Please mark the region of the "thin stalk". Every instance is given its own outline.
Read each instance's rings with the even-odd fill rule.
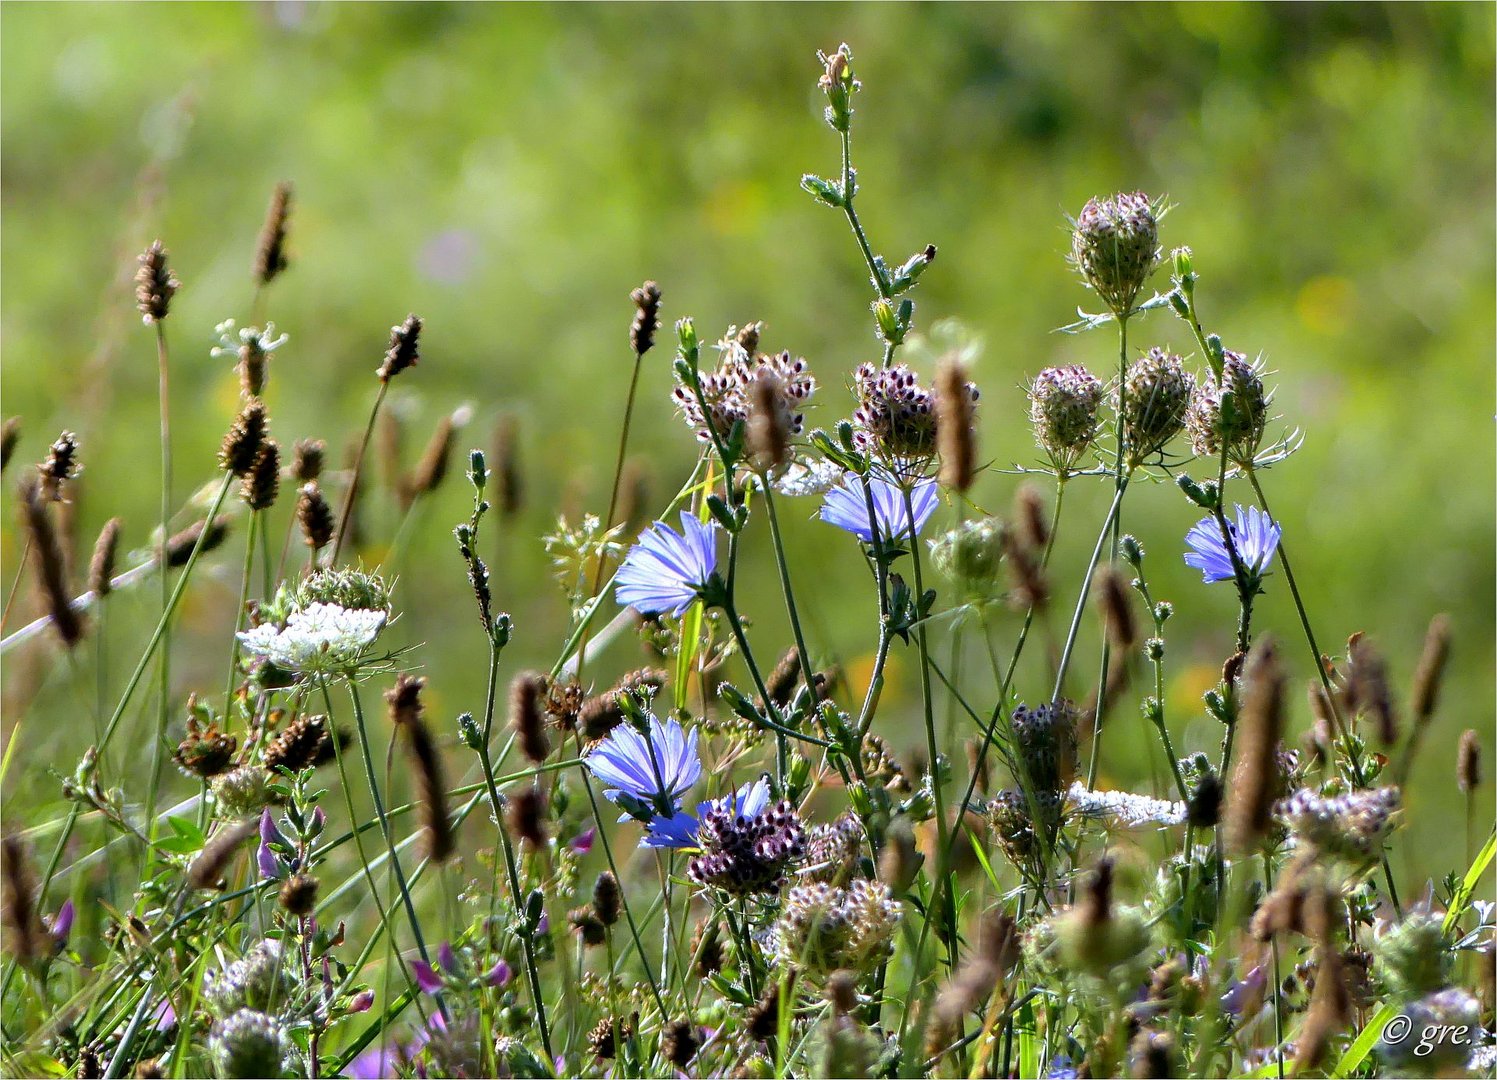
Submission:
[[[328,565],[336,565],[352,512],[366,456],[380,409],[387,394],[389,383],[382,380],[371,410],[355,461],[339,518],[337,531]]]
[[[775,556],[788,616],[796,646],[802,677],[811,695],[813,710],[819,702],[820,697],[796,606],[771,487],[767,474],[761,473],[760,477]]]
[[[1122,484],[1116,489],[1113,501],[1099,533],[1083,580],[1081,589],[1062,651],[1051,699],[1060,699],[1063,689],[1065,676],[1069,666],[1088,597],[1090,588],[1103,548],[1121,504],[1122,498],[1128,482],[1126,476]]]
[[[160,657],[159,672],[157,728],[152,746],[152,760],[146,812],[151,822],[151,839],[155,837],[155,811],[159,788],[163,749],[168,721],[170,685],[170,572],[166,555],[166,547],[170,535],[172,464],[170,418],[169,358],[163,320],[157,319],[155,324],[158,366],[159,428],[161,459],[160,524],[161,562],[163,569],[160,586],[162,614],[165,635]]]
[[[1284,1035],[1281,987],[1280,959],[1278,941],[1278,935],[1271,936],[1271,946],[1273,970],[1273,1000],[1275,1035],[1275,1058],[1278,1079],[1282,1080],[1284,1073]],[[1271,859],[1266,849],[1262,854],[1264,867],[1265,895],[1271,894],[1273,887],[1273,875]]]
[[[236,608],[229,655],[227,682],[222,715],[226,724],[229,720],[239,649],[238,636],[248,601],[255,550],[256,533],[262,523],[262,514],[258,511],[252,511],[246,538],[245,556],[238,604]]]
[[[18,569],[6,598],[3,610],[0,614],[0,629],[2,629],[7,621],[24,575],[30,561],[29,557],[32,545],[32,540],[28,534],[23,546],[18,562]]]

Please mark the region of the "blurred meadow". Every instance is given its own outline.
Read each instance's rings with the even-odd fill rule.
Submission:
[[[525,507],[486,537],[497,602],[517,623],[506,670],[548,665],[567,623],[540,538],[557,519],[604,511],[629,365],[630,288],[653,277],[664,291],[662,347],[646,357],[632,447],[658,509],[689,475],[698,448],[670,402],[669,323],[689,313],[707,341],[729,325],[764,319],[766,346],[807,356],[824,386],[807,424],[830,427],[851,405],[843,391],[857,362],[876,358],[866,275],[843,221],[798,189],[801,173],[838,167],[815,85],[815,50],[849,42],[857,59],[859,210],[876,248],[895,264],[932,242],[940,254],[918,289],[917,328],[956,319],[985,346],[971,373],[982,389],[980,506],[1005,513],[1018,480],[1003,469],[1035,461],[1022,384],[1044,366],[1072,361],[1112,370],[1112,337],[1053,333],[1093,300],[1067,265],[1067,220],[1091,195],[1138,189],[1170,196],[1161,242],[1194,249],[1202,314],[1230,348],[1268,358],[1281,427],[1305,430],[1303,450],[1264,476],[1325,648],[1337,654],[1358,629],[1377,638],[1402,696],[1431,615],[1451,614],[1455,653],[1438,715],[1405,796],[1418,841],[1396,846],[1396,869],[1410,888],[1465,859],[1453,768],[1457,735],[1472,726],[1493,746],[1494,8],[1489,4],[1200,5],[966,4],[379,5],[297,4],[6,4],[1,17],[3,413],[23,417],[18,462],[37,461],[61,427],[79,432],[85,470],[75,492],[75,554],[80,565],[105,519],[122,516],[126,549],[147,550],[159,498],[155,353],[130,297],[136,252],[160,236],[183,283],[169,319],[176,496],[216,480],[215,448],[238,403],[232,360],[210,358],[220,320],[251,321],[251,254],[274,183],[295,184],[289,270],[268,294],[266,315],[292,338],[274,357],[266,400],[282,443],[322,436],[336,466],[367,416],[390,326],[414,311],[426,319],[421,364],[391,391],[408,469],[441,416],[470,407],[456,446],[492,448],[501,417],[518,421]],[[487,653],[450,532],[471,505],[459,464],[404,525],[381,456],[362,506],[363,559],[398,575],[396,636],[430,678],[429,713],[444,733],[482,698]],[[1215,748],[1221,731],[1199,705],[1233,647],[1235,597],[1180,564],[1183,535],[1200,514],[1170,486],[1131,499],[1124,524],[1153,556],[1155,594],[1172,600],[1170,704],[1181,751]],[[58,782],[92,740],[94,650],[82,649],[74,672],[51,641],[5,657],[5,734],[21,741],[5,777],[6,817],[33,823],[62,806]],[[812,653],[841,663],[854,684],[873,647],[865,566],[809,499],[784,503],[791,563],[818,586],[805,611]],[[175,724],[189,690],[219,688],[244,546],[242,520],[179,616],[172,668]],[[102,678],[117,692],[160,603],[152,582],[110,601]],[[1054,564],[1058,580],[1077,581],[1108,500],[1104,481],[1072,483]],[[1152,735],[1136,714],[1116,713],[1103,762],[1110,785],[1149,775]],[[787,640],[768,546],[749,544],[743,571],[758,633]],[[1260,603],[1257,626],[1278,635],[1298,685],[1311,676],[1294,610],[1278,573]],[[918,689],[898,658],[880,725],[901,746],[916,741]],[[1131,327],[1137,345],[1191,346],[1182,323],[1158,311]],[[599,681],[642,663],[627,637],[593,665]],[[155,707],[143,694],[131,718],[143,769]],[[21,548],[11,512],[2,535],[7,589]],[[1058,595],[1050,633],[1061,635],[1074,595]],[[279,544],[293,501],[283,493],[271,534]],[[1032,650],[1034,697],[1047,692],[1040,651]],[[36,613],[24,591],[10,627]],[[1308,721],[1297,691],[1294,731]]]

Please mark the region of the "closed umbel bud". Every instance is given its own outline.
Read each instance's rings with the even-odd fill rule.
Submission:
[[[1262,439],[1267,422],[1270,399],[1258,369],[1242,354],[1227,350],[1222,355],[1223,370],[1220,379],[1210,373],[1195,388],[1185,416],[1194,453],[1207,458],[1217,457],[1224,447],[1233,461],[1251,461]]]
[[[1180,357],[1157,347],[1129,366],[1124,382],[1120,417],[1127,445],[1128,462],[1135,466],[1164,447],[1183,427],[1193,388],[1193,380],[1185,371]]]
[[[419,359],[418,347],[420,334],[423,326],[422,320],[414,314],[410,314],[402,324],[392,327],[390,343],[383,361],[377,372],[382,382],[386,382],[406,369],[416,365]]]
[[[1095,440],[1099,427],[1098,413],[1104,394],[1104,385],[1081,365],[1046,368],[1034,380],[1028,389],[1031,422],[1037,445],[1047,453],[1056,469],[1068,473]]]
[[[146,325],[166,319],[172,297],[180,286],[167,264],[167,253],[159,240],[155,240],[138,258],[139,265],[135,278],[136,302]]]
[[[1149,197],[1139,192],[1090,199],[1073,223],[1072,260],[1083,278],[1115,315],[1130,313],[1135,297],[1159,262],[1160,253],[1156,213]]]
[[[264,406],[258,399],[252,399],[246,404],[230,426],[222,442],[219,454],[219,462],[222,469],[242,478],[250,472],[267,433],[267,418]]]
[[[658,328],[658,320],[661,292],[657,284],[653,280],[648,280],[631,292],[631,298],[636,306],[637,310],[630,329],[630,345],[637,357],[641,357],[654,345],[654,336]]]

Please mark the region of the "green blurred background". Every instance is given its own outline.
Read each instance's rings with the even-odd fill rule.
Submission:
[[[36,4],[3,8],[3,407],[25,423],[19,460],[35,461],[61,426],[80,432],[86,465],[76,509],[81,560],[106,517],[122,515],[129,546],[147,545],[157,503],[156,360],[129,293],[135,252],[159,235],[183,284],[169,322],[178,496],[214,476],[213,452],[238,399],[231,363],[209,358],[217,321],[249,318],[251,250],[274,182],[295,182],[290,271],[269,291],[268,314],[292,339],[274,358],[268,401],[280,441],[324,436],[335,463],[366,416],[389,326],[413,310],[426,318],[422,364],[395,385],[409,464],[441,414],[472,405],[459,446],[490,446],[501,413],[521,421],[527,509],[488,540],[499,597],[520,631],[505,669],[550,665],[566,624],[539,539],[558,514],[604,509],[628,370],[629,289],[648,276],[662,283],[666,323],[690,313],[709,340],[728,324],[764,319],[766,345],[807,355],[823,385],[813,424],[843,416],[852,366],[875,355],[867,279],[843,220],[797,189],[802,171],[835,172],[836,138],[822,121],[814,50],[850,42],[860,78],[854,141],[862,216],[875,248],[896,263],[932,241],[941,253],[917,291],[919,326],[954,317],[982,338],[983,452],[999,466],[1034,460],[1021,384],[1043,366],[1064,361],[1112,370],[1113,336],[1053,334],[1090,300],[1066,265],[1066,218],[1094,194],[1138,188],[1172,198],[1162,242],[1194,248],[1203,316],[1231,348],[1268,357],[1284,427],[1305,429],[1304,450],[1264,477],[1326,649],[1362,628],[1376,635],[1402,694],[1432,613],[1452,614],[1456,652],[1449,683],[1407,798],[1417,842],[1398,845],[1399,870],[1420,881],[1460,862],[1462,808],[1451,777],[1456,736],[1474,726],[1490,751],[1493,722],[1493,9],[1492,5],[674,5]],[[481,704],[484,646],[449,533],[470,502],[458,473],[417,511],[398,558],[401,641],[418,644],[439,723]],[[1172,600],[1170,721],[1185,749],[1216,746],[1198,700],[1232,646],[1234,597],[1180,566],[1181,537],[1198,515],[1170,486],[1130,496],[1125,524],[1149,549],[1156,594]],[[31,822],[91,737],[92,655],[72,678],[50,647],[6,657],[6,728],[27,720],[6,814]],[[874,642],[866,571],[846,537],[813,520],[813,500],[787,504],[789,541],[815,653],[859,670]],[[173,691],[219,690],[242,558],[242,525],[182,615]],[[688,474],[696,446],[669,404],[669,333],[646,361],[634,445],[661,504]],[[1056,558],[1059,634],[1106,503],[1101,486],[1074,484]],[[760,523],[743,573],[759,648],[774,653],[788,640]],[[158,603],[153,584],[111,603],[108,682],[117,692]],[[1130,710],[1116,714],[1104,770],[1110,784],[1143,783],[1156,744]],[[1281,575],[1258,608],[1303,682],[1311,670]],[[903,744],[918,728],[909,657],[900,657],[880,726]],[[384,558],[399,512],[378,480],[364,509],[365,558]],[[1135,323],[1136,344],[1190,345],[1182,324],[1161,312]],[[991,471],[975,492],[979,504],[1006,511],[1016,479]],[[602,678],[641,662],[627,641],[597,664]],[[1046,679],[1032,668],[1020,691],[1042,697]],[[6,515],[7,584],[18,547]],[[996,631],[1005,653],[1017,622],[1007,615]]]

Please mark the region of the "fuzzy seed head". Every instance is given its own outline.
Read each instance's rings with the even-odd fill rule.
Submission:
[[[257,241],[253,269],[254,276],[261,286],[267,285],[289,266],[285,251],[286,228],[291,206],[292,184],[284,181],[276,184],[265,221]]]
[[[295,444],[293,454],[292,475],[299,486],[316,480],[321,476],[325,463],[326,445],[324,441],[319,439],[303,439]]]
[[[160,241],[156,239],[138,258],[138,267],[135,279],[136,304],[146,324],[158,323],[167,317],[171,300],[180,285],[168,266],[167,253]]]
[[[1182,358],[1156,347],[1129,366],[1123,386],[1123,402],[1120,419],[1123,426],[1129,463],[1136,465],[1163,449],[1183,428],[1195,381],[1184,369]]]
[[[1072,261],[1087,285],[1092,288],[1114,314],[1123,315],[1131,311],[1134,300],[1160,261],[1160,252],[1156,211],[1150,198],[1141,192],[1115,194],[1108,198],[1091,198],[1073,223]]]
[[[77,457],[79,440],[73,432],[64,430],[49,448],[48,456],[37,466],[44,496],[50,501],[61,500],[64,484],[81,472],[81,465]]]
[[[222,469],[242,478],[249,474],[267,434],[268,420],[264,405],[257,399],[253,399],[245,404],[225,435],[219,453],[219,464]]]
[[[1459,790],[1468,795],[1480,785],[1482,776],[1481,765],[1481,746],[1479,737],[1475,729],[1468,729],[1463,732],[1459,742],[1457,760],[1457,778]]]
[[[414,314],[409,314],[403,323],[392,327],[390,343],[383,361],[377,372],[381,381],[386,382],[408,368],[416,365],[419,359],[419,337],[423,327],[423,321]]]
[[[1099,411],[1105,392],[1102,382],[1080,365],[1069,365],[1043,369],[1029,386],[1030,418],[1037,444],[1050,458],[1056,469],[1063,474],[1071,471],[1092,445],[1099,431]]]
[[[320,551],[332,541],[335,533],[335,525],[333,513],[317,482],[311,481],[301,486],[296,510],[298,522],[306,544],[315,551]]]
[[[117,517],[109,520],[101,530],[94,547],[89,568],[89,590],[98,598],[103,598],[111,592],[122,525],[122,520]]]
[[[1194,388],[1186,414],[1185,423],[1195,454],[1208,458],[1217,457],[1225,446],[1229,459],[1239,462],[1251,462],[1262,440],[1267,422],[1271,395],[1266,392],[1260,370],[1242,354],[1227,350],[1223,353],[1223,372],[1220,380],[1208,373]]]
[[[937,439],[941,462],[941,482],[953,491],[965,492],[972,486],[977,466],[975,415],[976,395],[967,379],[964,364],[952,357],[942,364],[936,377],[935,400],[937,419]]]
[[[654,281],[648,280],[631,292],[631,298],[637,309],[630,328],[630,345],[637,358],[641,357],[652,348],[659,325],[658,317],[662,292]]]
[[[600,922],[605,926],[611,926],[617,923],[621,912],[622,902],[621,888],[615,875],[610,871],[602,871],[596,879],[592,894],[592,910]]]
[[[6,419],[0,429],[0,472],[7,466],[19,441],[21,430],[21,424],[20,417],[14,416]]]
[[[320,886],[318,879],[314,875],[299,873],[287,878],[280,888],[278,897],[281,907],[292,915],[305,916],[313,910]]]
[[[280,469],[280,455],[278,445],[274,439],[267,438],[261,445],[250,469],[241,480],[241,496],[252,511],[267,510],[274,505],[279,491]]]

